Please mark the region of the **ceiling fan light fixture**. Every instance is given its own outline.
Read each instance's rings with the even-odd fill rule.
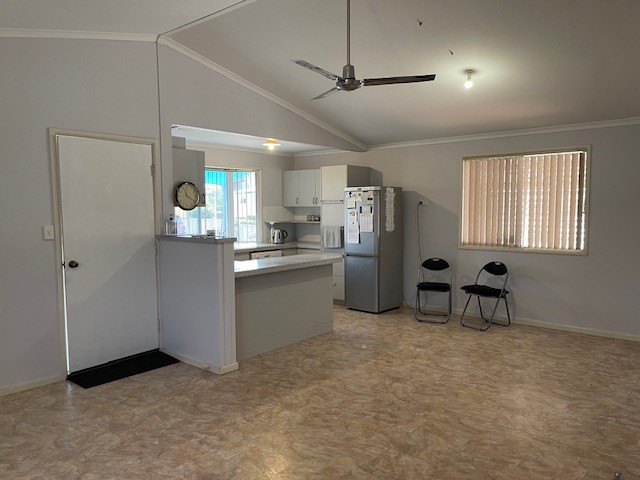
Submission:
[[[270,151],[274,151],[276,147],[282,146],[281,145],[277,140],[270,138],[269,139],[268,138],[264,144],[263,142],[263,146],[268,147],[266,148]]]
[[[465,70],[465,74],[467,75],[467,78],[464,84],[464,86],[467,90],[468,89],[472,88],[474,84],[472,80],[472,76],[475,72],[476,71],[472,70],[468,69],[470,70]]]

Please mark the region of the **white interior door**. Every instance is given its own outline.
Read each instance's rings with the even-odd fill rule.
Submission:
[[[151,145],[59,135],[57,139],[61,205],[62,239],[65,283],[68,368],[70,373],[158,347],[156,266],[155,255],[152,165]]]

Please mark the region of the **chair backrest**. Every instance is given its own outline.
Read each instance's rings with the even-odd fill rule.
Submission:
[[[508,270],[505,264],[501,262],[497,261],[492,261],[483,266],[482,270],[484,270],[493,275],[497,275],[499,276],[507,274]]]
[[[484,265],[480,270],[477,275],[475,284],[488,283],[494,283],[497,288],[504,289],[506,286],[506,284],[509,277],[508,269],[504,263],[497,261],[493,261]],[[479,282],[483,272],[488,272],[486,273],[492,276],[488,278],[485,274],[485,282]],[[491,282],[491,278],[495,278],[495,282]],[[501,277],[499,279],[494,277]]]
[[[436,271],[440,271],[449,268],[449,264],[446,260],[439,258],[429,258],[422,263],[422,267],[429,270]]]
[[[445,282],[451,285],[453,278],[453,273],[448,262],[442,258],[430,258],[422,262],[418,277],[419,281],[424,281],[428,280],[430,281]],[[432,273],[425,272],[425,270],[426,270]]]

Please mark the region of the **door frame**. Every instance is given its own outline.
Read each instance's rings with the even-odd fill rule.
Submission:
[[[53,213],[54,219],[54,231],[58,310],[59,324],[60,354],[60,372],[64,379],[68,376],[67,341],[65,318],[65,291],[63,263],[63,241],[64,232],[62,220],[60,170],[60,165],[57,144],[57,136],[65,136],[147,145],[151,147],[154,224],[154,232],[156,236],[161,232],[162,218],[162,207],[161,162],[159,162],[159,145],[157,139],[74,130],[54,128],[49,127],[48,136],[50,159]],[[155,261],[156,265],[157,317],[159,323],[160,311],[159,267],[156,240],[156,254]],[[158,327],[158,344],[161,345],[161,331]]]

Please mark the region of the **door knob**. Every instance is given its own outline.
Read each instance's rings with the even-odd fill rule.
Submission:
[[[74,269],[78,267],[79,265],[78,261],[72,260],[68,262],[68,265],[69,267]]]

